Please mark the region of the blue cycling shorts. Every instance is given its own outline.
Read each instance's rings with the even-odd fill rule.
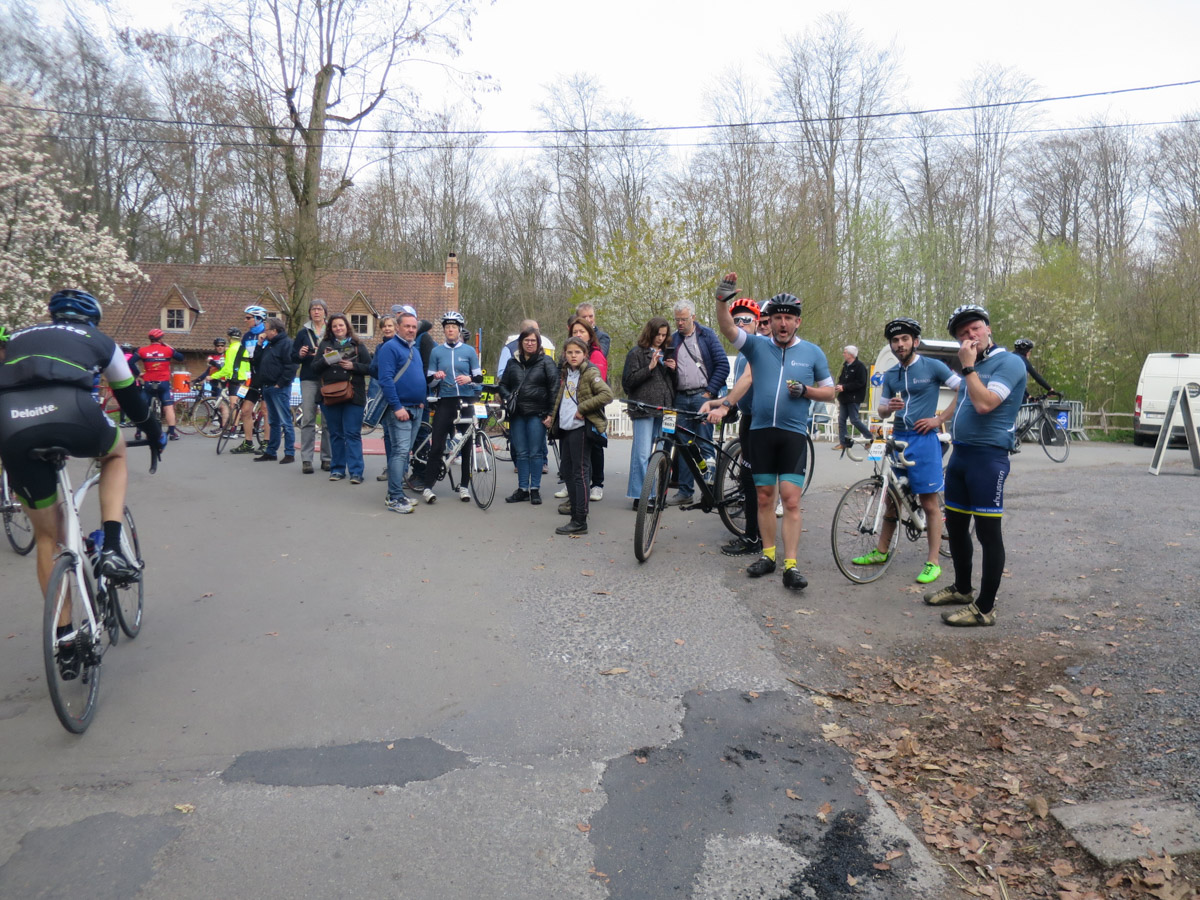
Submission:
[[[968,445],[955,442],[945,473],[945,505],[948,510],[983,516],[998,517],[1003,514],[1003,499],[1004,485],[1010,470],[1009,454],[1005,449],[988,445]]]
[[[941,444],[935,431],[924,434],[913,431],[897,431],[892,435],[895,439],[907,442],[908,446],[904,452],[905,459],[916,464],[906,469],[908,479],[913,492],[919,495],[937,493],[943,490],[943,476]],[[896,467],[897,471],[904,467]]]

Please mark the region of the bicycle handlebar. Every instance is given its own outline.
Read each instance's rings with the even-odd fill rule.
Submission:
[[[906,467],[912,467],[916,465],[915,461],[908,460],[904,453],[910,442],[894,439],[896,438],[886,438],[887,449],[896,453],[898,462]]]
[[[127,447],[137,447],[144,446],[149,448],[151,453],[151,463],[149,471],[150,474],[156,474],[159,461],[162,455],[162,449],[145,439],[141,440],[129,441],[125,442]]]

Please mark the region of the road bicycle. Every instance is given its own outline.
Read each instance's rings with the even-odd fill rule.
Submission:
[[[144,568],[137,528],[129,506],[125,506],[121,549],[126,558],[135,564],[139,574],[129,583],[111,583],[99,571],[100,554],[103,548],[103,532],[100,528],[85,536],[81,522],[81,509],[88,492],[100,480],[100,463],[94,459],[80,488],[73,489],[67,466],[68,452],[58,446],[32,449],[30,457],[51,463],[56,468],[59,496],[63,511],[64,538],[44,594],[43,651],[46,678],[53,707],[61,724],[71,733],[83,733],[91,723],[96,710],[103,658],[108,648],[118,643],[121,631],[132,640],[141,631],[144,603]],[[157,471],[159,449],[151,446],[151,474]],[[58,635],[59,622],[68,622],[68,631]],[[147,442],[130,442],[128,446],[145,446]]]
[[[32,526],[21,503],[11,491],[7,472],[0,470],[0,514],[2,514],[4,527],[10,545],[20,555],[27,555],[34,546],[34,536]]]
[[[425,421],[418,429],[411,456],[411,483],[417,483],[431,486],[448,475],[452,490],[458,491],[459,466],[458,459],[468,453],[469,479],[469,491],[477,506],[483,510],[488,509],[494,499],[497,475],[496,458],[491,439],[480,427],[489,418],[486,404],[468,399],[460,403],[458,416],[455,420],[456,432],[448,439],[435,477],[429,478],[432,425]]]
[[[1014,438],[1014,452],[1019,452],[1019,444],[1031,431],[1035,432],[1036,439],[1048,457],[1056,463],[1065,462],[1070,452],[1070,438],[1067,428],[1069,424],[1069,413],[1067,409],[1051,404],[1048,398],[1055,397],[1061,400],[1062,396],[1059,392],[1050,392],[1038,397],[1030,397],[1030,402],[1022,405],[1021,409],[1030,413],[1028,420],[1017,427]]]
[[[739,440],[724,438],[725,422],[720,423],[715,440],[710,440],[679,424],[680,416],[694,420],[694,414],[688,411],[654,406],[630,400],[621,400],[628,406],[662,416],[661,433],[649,458],[638,504],[634,533],[634,552],[638,562],[645,562],[651,554],[674,473],[686,466],[693,475],[696,492],[691,501],[679,506],[684,511],[699,509],[706,513],[716,511],[724,525],[737,537],[746,537],[746,514],[755,515],[755,509],[748,510],[741,486],[742,450]],[[710,468],[708,459],[715,461]]]
[[[836,507],[831,528],[831,546],[838,569],[850,580],[857,583],[869,583],[881,577],[894,560],[901,530],[913,542],[921,540],[927,533],[926,514],[909,482],[907,468],[915,464],[903,455],[909,443],[893,438],[873,442],[867,455],[875,464],[874,474],[851,485],[845,492]],[[885,522],[894,524],[884,561],[873,565],[856,565],[853,560],[868,555],[878,544]],[[944,537],[938,553],[947,559],[950,555],[949,542]]]
[[[222,424],[220,432],[217,437],[216,453],[220,455],[232,440],[240,444],[244,436],[239,414],[241,408],[242,398],[233,397],[229,399],[236,401],[231,407],[230,422]],[[264,446],[263,429],[265,411],[261,401],[256,401],[253,406],[252,419],[252,442],[259,447]]]

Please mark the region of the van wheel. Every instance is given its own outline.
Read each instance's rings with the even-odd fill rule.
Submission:
[[[1146,446],[1152,444],[1149,438],[1135,432],[1133,438],[1133,442],[1135,446]]]

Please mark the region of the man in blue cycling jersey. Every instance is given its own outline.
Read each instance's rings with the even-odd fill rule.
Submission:
[[[961,380],[944,362],[919,355],[921,326],[912,318],[900,317],[887,322],[883,331],[898,364],[885,372],[877,412],[882,420],[895,415],[893,437],[908,444],[903,456],[914,465],[906,469],[906,476],[924,511],[927,524],[928,554],[926,563],[916,579],[917,583],[928,584],[940,578],[939,554],[942,536],[942,519],[938,497],[943,488],[942,455],[938,432],[954,411],[954,400],[940,414],[937,409],[940,387],[957,388]],[[857,565],[873,565],[886,563],[893,534],[897,526],[897,513],[889,497],[877,547],[852,561]]]
[[[757,499],[762,556],[747,568],[748,577],[761,577],[776,571],[776,489],[783,503],[784,586],[797,591],[807,586],[807,580],[797,569],[798,548],[802,525],[799,503],[806,472],[809,421],[812,401],[832,402],[837,394],[825,355],[819,347],[798,337],[802,311],[801,300],[788,293],[778,294],[769,301],[761,313],[771,321],[771,337],[746,333],[735,324],[727,303],[737,295],[736,274],[730,272],[717,287],[716,315],[721,334],[748,359],[753,387],[751,436],[751,455]],[[739,396],[734,391],[711,415],[719,418]]]
[[[1001,524],[1004,486],[1010,468],[1009,453],[1012,448],[1017,416],[1026,386],[1026,370],[1021,358],[992,344],[989,314],[983,307],[969,303],[955,309],[948,322],[948,332],[960,343],[959,358],[962,365],[962,378],[950,423],[953,451],[945,473],[946,530],[955,572],[954,584],[924,595],[928,605],[966,604],[962,610],[944,612],[941,617],[947,625],[965,627],[995,625],[994,607],[1005,561]],[[970,528],[972,516],[982,553],[980,588],[977,597],[971,585],[973,548]]]

